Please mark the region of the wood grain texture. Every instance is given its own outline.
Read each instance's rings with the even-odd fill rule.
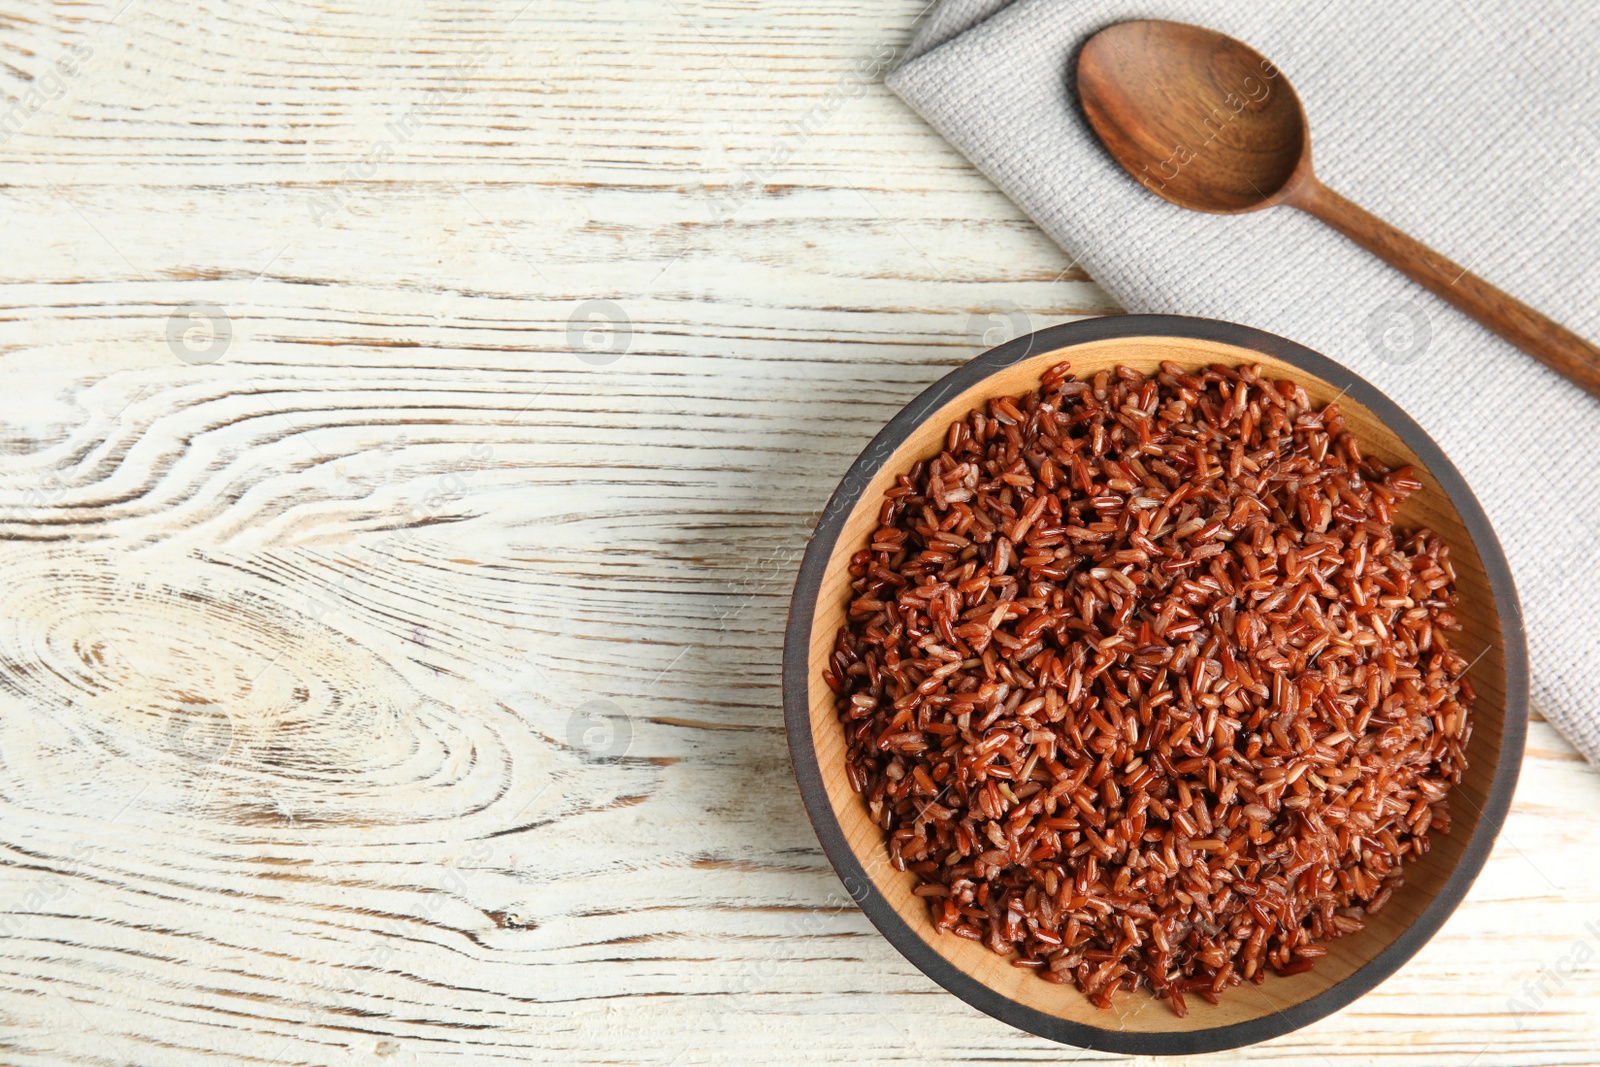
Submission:
[[[814,519],[851,459],[902,403],[988,342],[1059,319],[1114,309],[1066,256],[876,82],[922,5],[618,0],[366,5],[298,0],[28,0],[0,21],[0,538],[0,1060],[7,1064],[386,1064],[1070,1061],[1076,1055],[974,1013],[911,969],[848,902],[806,823],[784,750],[777,671],[789,586]],[[1600,777],[1538,722],[1515,809],[1484,877],[1439,937],[1387,984],[1323,1024],[1215,1063],[1564,1065],[1594,1063],[1600,1014]]]

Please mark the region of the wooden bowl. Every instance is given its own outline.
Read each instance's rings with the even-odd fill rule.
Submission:
[[[1464,896],[1487,858],[1510,804],[1524,747],[1528,688],[1525,636],[1511,574],[1484,512],[1455,468],[1420,427],[1372,385],[1325,357],[1275,335],[1218,321],[1166,316],[1127,316],[1078,321],[1019,338],[983,354],[926,390],[883,429],[852,466],[828,504],[803,560],[791,605],[784,655],[784,703],[791,758],[812,823],[844,886],[886,938],[929,977],[973,1006],[1007,1023],[1055,1041],[1131,1055],[1201,1053],[1253,1043],[1287,1033],[1342,1008],[1392,974],[1435,933]],[[1365,451],[1391,464],[1415,464],[1425,487],[1406,501],[1396,524],[1430,526],[1450,545],[1458,579],[1462,654],[1476,658],[1470,676],[1477,693],[1467,772],[1450,796],[1453,825],[1450,835],[1435,835],[1430,852],[1405,868],[1405,884],[1362,932],[1336,940],[1312,972],[1231,988],[1214,1007],[1193,996],[1185,1019],[1146,992],[1120,993],[1112,1010],[1098,1010],[1073,986],[1050,984],[977,943],[934,931],[923,900],[913,895],[914,875],[895,871],[887,861],[883,836],[845,774],[845,743],[831,691],[821,677],[849,600],[848,560],[876,526],[882,493],[916,460],[937,455],[949,424],[989,398],[1036,389],[1043,371],[1066,358],[1079,377],[1121,364],[1152,372],[1163,359],[1185,366],[1261,364],[1270,376],[1296,380],[1318,404],[1336,399]]]

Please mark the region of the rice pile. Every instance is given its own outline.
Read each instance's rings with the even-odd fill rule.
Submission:
[[[1464,770],[1472,691],[1448,634],[1457,629],[1450,549],[1428,530],[1396,531],[1393,512],[1421,484],[1411,467],[1390,470],[1364,456],[1334,403],[1318,410],[1296,383],[1263,378],[1259,368],[1217,366],[1191,374],[1167,362],[1151,377],[1125,367],[1077,381],[1063,362],[1032,393],[993,400],[949,428],[943,452],[903,473],[883,501],[879,526],[851,561],[852,599],[826,673],[848,741],[848,776],[884,833],[891,863],[916,874],[938,930],[981,942],[1049,981],[1074,984],[1103,1008],[1117,991],[1147,987],[1183,1016],[1188,993],[1213,1001],[1231,985],[1310,970],[1330,939],[1360,929],[1401,884],[1403,864],[1450,827],[1445,796]]]

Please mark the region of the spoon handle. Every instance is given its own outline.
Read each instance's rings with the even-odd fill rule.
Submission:
[[[1475,275],[1313,179],[1288,202],[1319,219],[1596,397],[1600,397],[1600,348]]]

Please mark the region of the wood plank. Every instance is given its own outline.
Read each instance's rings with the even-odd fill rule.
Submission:
[[[649,3],[373,5],[147,0],[37,3],[0,19],[0,90],[21,100],[76,43],[93,52],[0,148],[0,537],[0,1060],[19,1064],[707,1062],[816,1059],[893,1063],[1056,1062],[1076,1056],[975,1014],[912,970],[845,900],[803,816],[780,730],[777,666],[788,588],[815,515],[852,457],[907,398],[1009,330],[1114,309],[1105,296],[941,140],[861,71],[904,42],[920,4]],[[1576,1064],[1593,1062],[1600,970],[1578,947],[1600,948],[1597,774],[1540,722],[1507,832],[1469,901],[1413,964],[1347,1011],[1308,1030],[1213,1062]],[[623,352],[589,352],[569,320],[596,299],[626,314]],[[195,301],[226,311],[227,350],[201,363],[214,335],[188,314]],[[1558,966],[1531,1013],[1511,1000]]]

